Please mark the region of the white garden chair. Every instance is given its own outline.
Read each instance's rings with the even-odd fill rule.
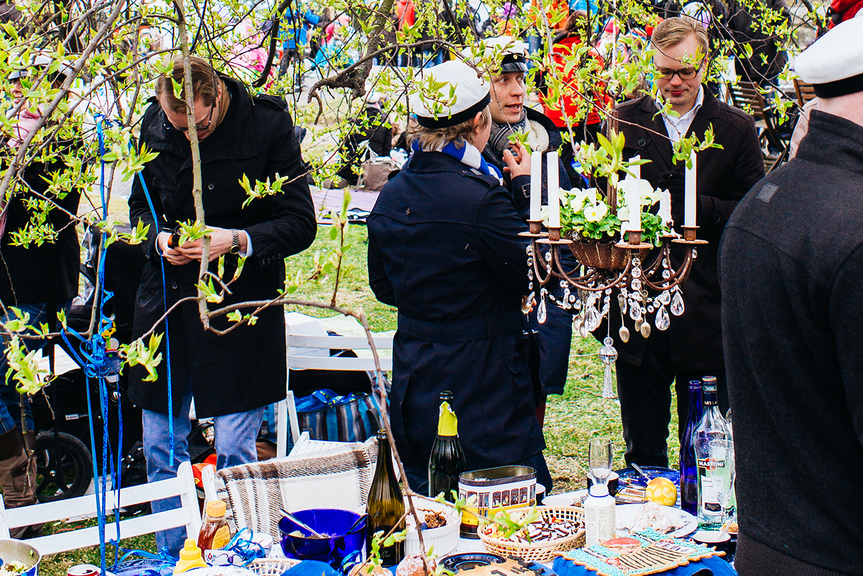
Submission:
[[[185,527],[188,538],[197,538],[201,524],[200,511],[190,462],[185,462],[180,465],[177,478],[123,488],[119,492],[119,507],[127,507],[175,496],[180,496],[181,506],[170,510],[123,519],[119,522],[119,535],[115,522],[105,523],[105,541],[123,539],[177,527]],[[101,494],[90,494],[80,497],[9,509],[5,509],[0,495],[0,539],[10,539],[10,529],[80,517],[95,517],[97,512],[97,497],[101,499]],[[98,526],[91,526],[30,539],[26,542],[33,545],[43,556],[100,544]],[[106,494],[106,511],[111,514],[118,501],[112,490]]]

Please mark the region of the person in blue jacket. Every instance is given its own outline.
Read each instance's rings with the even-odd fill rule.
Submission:
[[[304,57],[305,49],[308,44],[308,27],[317,25],[321,18],[300,4],[295,11],[289,4],[281,20],[280,34],[283,41],[283,53],[279,65],[279,79],[286,73],[290,62],[294,61],[299,62]]]
[[[425,491],[429,456],[436,434],[439,397],[443,390],[452,390],[468,470],[522,463],[536,468],[538,481],[550,489],[551,479],[543,457],[544,441],[536,415],[528,359],[527,323],[521,304],[528,292],[527,241],[518,233],[528,230],[516,207],[527,200],[522,195],[517,199],[504,187],[501,172],[486,163],[481,154],[491,130],[489,85],[468,64],[453,60],[429,69],[428,75],[455,88],[455,103],[435,103],[437,114],[419,96],[411,97],[411,107],[418,117],[408,125],[413,153],[405,168],[384,187],[368,219],[369,242],[368,259],[370,285],[380,301],[398,307],[398,329],[394,339],[394,367],[390,404],[393,433],[412,490]],[[529,182],[530,158],[523,146],[516,147],[516,155],[506,150],[504,158],[513,181]],[[439,93],[449,94],[448,86]]]

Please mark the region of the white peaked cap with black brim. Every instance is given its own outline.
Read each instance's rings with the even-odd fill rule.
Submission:
[[[803,81],[812,85],[817,96],[821,98],[831,98],[863,91],[863,18],[856,17],[837,25],[794,59],[793,66],[794,70]]]
[[[485,55],[488,56],[502,55],[501,64],[499,70],[500,74],[515,72],[528,72],[528,62],[529,52],[528,45],[522,40],[508,36],[501,36],[485,40]]]
[[[434,111],[429,106],[421,97],[419,93],[411,95],[410,104],[419,124],[424,127],[433,129],[454,126],[470,119],[483,110],[490,102],[490,85],[483,79],[478,76],[478,72],[470,66],[459,60],[451,60],[426,70],[424,74],[432,76],[435,82],[446,82],[454,88],[455,99],[449,106],[445,105],[440,110]],[[447,97],[450,91],[448,87],[444,87],[441,91],[442,96]]]

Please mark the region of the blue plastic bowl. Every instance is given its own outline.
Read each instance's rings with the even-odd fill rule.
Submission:
[[[326,539],[307,537],[307,532],[286,516],[279,521],[279,528],[282,535],[281,546],[286,557],[303,560],[316,560],[324,562],[337,569],[341,567],[346,557],[356,556],[355,551],[361,555],[365,545],[366,533],[366,521],[362,521],[352,532],[346,533],[361,515],[351,511],[335,509],[311,509],[291,513],[297,518],[321,534],[330,536]],[[297,536],[297,532],[305,536]]]

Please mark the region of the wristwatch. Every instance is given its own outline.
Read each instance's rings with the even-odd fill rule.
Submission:
[[[241,249],[239,231],[235,229],[231,229],[232,238],[232,242],[230,250],[230,253],[234,255],[238,255]]]

